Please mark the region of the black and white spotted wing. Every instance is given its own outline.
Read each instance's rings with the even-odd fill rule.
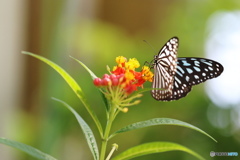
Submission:
[[[151,94],[156,100],[162,100],[166,99],[172,95],[172,91],[174,83],[174,76],[177,70],[177,53],[178,43],[178,39],[177,37],[173,37],[165,44],[159,52],[154,58],[154,63],[152,64],[154,69],[154,75],[153,79],[152,88],[160,88],[165,90],[152,89]]]
[[[222,65],[219,63],[215,61],[209,59],[201,58],[193,58],[187,57],[185,58],[178,58],[177,66],[177,70],[175,75],[172,90],[172,94],[169,96],[165,98],[161,99],[156,99],[159,100],[166,101],[177,100],[181,98],[186,96],[191,90],[191,87],[200,83],[204,82],[209,79],[211,79],[217,77],[222,73],[224,69]]]
[[[151,92],[152,97],[160,101],[166,101],[177,100],[186,96],[190,92],[193,85],[196,85],[205,81],[219,76],[223,71],[223,66],[219,63],[215,61],[209,59],[201,58],[190,57],[182,58],[177,59],[178,37],[173,37],[164,45],[157,56],[155,56],[151,67],[154,68],[154,74],[152,86],[153,90]],[[160,89],[153,89],[158,88]],[[163,89],[165,90],[158,90]]]

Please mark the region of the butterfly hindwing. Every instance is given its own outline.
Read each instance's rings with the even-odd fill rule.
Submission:
[[[177,100],[181,98],[186,96],[191,90],[192,86],[191,85],[187,85],[187,82],[181,77],[176,73],[174,77],[173,88],[172,86],[172,91],[171,95],[170,95],[164,99],[162,99],[162,101],[166,101]],[[177,72],[179,71],[179,67],[177,67]]]
[[[172,90],[172,95],[165,99],[167,101],[180,99],[180,98],[184,97],[191,91],[191,87],[198,84],[206,81],[206,80],[214,78],[219,76],[223,71],[223,66],[219,63],[215,61],[208,59],[191,57],[193,58],[187,57],[189,58],[181,57],[183,58],[178,58],[177,69],[176,73],[174,77],[174,84]]]

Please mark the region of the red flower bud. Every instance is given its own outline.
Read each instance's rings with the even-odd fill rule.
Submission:
[[[102,79],[98,78],[95,78],[93,81],[94,85],[99,87],[99,85],[100,87],[102,83]]]
[[[104,74],[102,78],[102,79],[106,78],[110,78],[111,77],[107,74]]]
[[[102,85],[104,86],[108,86],[112,85],[111,79],[106,77],[102,79]]]
[[[112,84],[113,86],[117,86],[119,83],[119,79],[115,78],[113,79],[112,80]]]
[[[116,79],[118,77],[114,74],[111,74],[110,77],[111,80]]]
[[[124,81],[125,79],[125,75],[123,74],[119,74],[121,75],[117,75],[117,78],[120,83]]]

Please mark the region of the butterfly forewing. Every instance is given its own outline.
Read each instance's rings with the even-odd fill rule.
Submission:
[[[163,100],[167,98],[172,95],[172,91],[174,79],[174,76],[176,72],[177,66],[177,53],[178,43],[178,39],[177,37],[173,37],[165,44],[159,52],[154,58],[153,69],[154,67],[154,76],[153,81],[152,88],[160,88],[158,89],[153,89],[151,92],[152,96],[157,100]],[[163,90],[158,90],[160,89],[165,89]]]
[[[215,61],[209,59],[201,58],[197,58],[193,57],[189,58],[183,58],[178,58],[178,63],[176,77],[178,78],[182,81],[185,79],[187,85],[195,85],[203,82],[209,79],[217,77],[223,72],[223,66],[219,63]]]

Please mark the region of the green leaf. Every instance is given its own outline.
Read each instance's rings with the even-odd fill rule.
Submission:
[[[192,125],[182,121],[174,119],[166,118],[155,118],[153,119],[152,119],[135,123],[132,124],[124,127],[125,128],[122,128],[111,135],[111,138],[116,135],[116,134],[133,130],[147,127],[159,125],[173,125],[185,127],[195,130],[207,136],[216,142],[218,142],[215,139],[208,134],[202,130]]]
[[[85,64],[79,60],[71,56],[70,57],[76,61],[81,65],[88,71],[92,78],[93,79],[97,78],[97,77]]]
[[[4,138],[0,138],[0,143],[7,145],[20,150],[38,159],[45,160],[57,160],[57,159],[35,148],[25,144],[15,141]]]
[[[83,63],[77,59],[71,56],[70,57],[76,61],[81,65],[83,66],[81,67],[84,67],[89,73],[93,80],[94,79],[98,77]],[[103,100],[104,103],[107,110],[108,111],[109,110],[109,106],[108,101],[105,96],[101,91],[101,88],[99,88],[99,91]]]
[[[86,98],[82,90],[75,80],[63,69],[59,66],[53,62],[41,56],[28,52],[23,51],[22,53],[25,54],[32,56],[44,62],[50,66],[62,76],[67,83],[72,89],[81,101],[88,112],[93,119],[101,135],[102,135],[103,132],[102,127],[99,120],[96,115],[94,111],[92,110],[90,106],[87,102]]]
[[[100,91],[100,95],[101,95],[103,101],[106,108],[107,112],[108,113],[110,106],[109,102],[105,95],[103,95],[105,94]],[[100,89],[99,88],[99,90],[100,90]]]
[[[78,121],[79,124],[82,129],[86,139],[89,147],[93,155],[94,159],[95,160],[99,160],[99,153],[97,143],[94,135],[91,129],[88,125],[76,111],[70,106],[65,102],[61,100],[55,98],[51,98],[61,103],[72,112]]]
[[[150,154],[157,153],[165,152],[170,151],[181,151],[186,152],[192,155],[201,160],[204,160],[204,158],[200,156],[200,155],[189,149],[181,145],[169,142],[150,142],[152,143],[147,143],[133,147],[121,153],[113,158],[112,160],[126,160],[137,157]]]

